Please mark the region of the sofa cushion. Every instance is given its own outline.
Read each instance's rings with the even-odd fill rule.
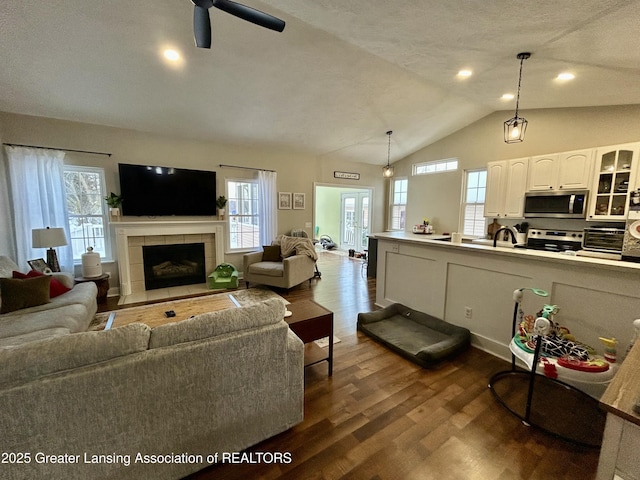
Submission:
[[[270,246],[263,246],[263,250],[262,261],[267,262],[277,262],[281,261],[281,249],[280,245],[272,245]]]
[[[4,256],[0,256],[0,278],[11,278],[13,270],[18,270],[18,265],[12,260],[8,257],[3,255]]]
[[[60,281],[53,277],[51,277],[50,290],[50,298],[54,298],[67,292],[72,289],[59,282]],[[44,273],[32,270],[25,274],[17,271],[13,271],[12,274],[13,278],[23,279],[37,277],[46,275]]]
[[[283,320],[286,309],[284,299],[280,298],[274,298],[262,302],[242,307],[223,310],[201,314],[187,320],[158,326],[152,329],[149,345],[150,349],[163,347],[171,345],[190,342],[238,331],[245,330],[267,325],[275,324]]]
[[[22,279],[4,278],[0,278],[0,288],[4,297],[0,309],[0,314],[7,313],[30,307],[37,306],[49,303],[50,299],[50,286],[51,278],[47,276]]]
[[[27,343],[35,341],[57,337],[72,333],[68,328],[60,327],[54,327],[50,328],[45,328],[11,336],[5,336],[3,331],[3,335],[0,339],[0,350],[9,347],[15,347]]]
[[[31,342],[15,347],[8,347],[0,350],[0,388],[52,374],[102,362],[146,350],[149,342],[150,328],[142,324],[130,324],[123,327],[100,331],[85,332]]]
[[[249,272],[254,275],[261,275],[273,277],[283,277],[284,273],[284,266],[282,262],[266,262],[265,261],[251,264],[249,268]]]
[[[97,294],[97,287],[94,282],[87,282],[85,283],[77,284],[73,289],[66,293],[52,299],[49,303],[32,307],[22,310],[15,311],[7,314],[7,316],[20,315],[59,308],[59,307],[79,304],[83,305],[87,310],[95,310],[97,306],[96,298]],[[95,311],[89,313],[90,317],[88,320],[89,323],[95,313]]]

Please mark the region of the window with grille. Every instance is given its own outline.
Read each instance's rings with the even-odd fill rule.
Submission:
[[[413,166],[413,176],[440,173],[451,171],[454,171],[458,169],[458,160],[455,158],[426,162],[415,164]]]
[[[486,191],[486,182],[487,174],[486,169],[466,171],[465,176],[464,200],[462,204],[463,220],[463,233],[468,235],[485,236],[485,228],[484,207]]]
[[[85,167],[65,165],[64,170],[65,193],[69,217],[70,243],[72,248],[74,261],[81,261],[81,255],[86,252],[88,247],[92,247],[95,253],[99,253],[102,259],[111,259],[110,237],[107,233],[107,209],[104,197],[106,198],[104,169],[95,167]]]
[[[229,226],[229,246],[230,250],[248,250],[260,247],[259,222],[258,184],[257,180],[226,180],[228,202],[227,207]]]
[[[406,178],[398,178],[393,180],[392,184],[391,201],[390,223],[389,228],[392,230],[404,230],[405,226],[406,208],[407,201],[408,181]]]

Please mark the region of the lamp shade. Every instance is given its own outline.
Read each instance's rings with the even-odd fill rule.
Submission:
[[[48,228],[34,229],[32,231],[32,248],[49,248],[67,245],[67,241],[64,229],[62,228],[54,228],[46,227]]]

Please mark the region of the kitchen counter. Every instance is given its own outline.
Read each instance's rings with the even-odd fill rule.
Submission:
[[[450,243],[450,235],[440,235],[434,234],[430,235],[416,234],[405,232],[385,232],[374,234],[380,240],[391,240],[421,245],[428,245],[438,248],[461,249],[467,249],[476,253],[483,253],[501,256],[511,256],[546,262],[551,262],[568,265],[585,264],[610,269],[640,272],[640,263],[604,259],[564,254],[537,250],[507,247],[494,247],[490,245],[482,245],[463,240],[460,244]]]
[[[640,415],[633,410],[634,403],[640,399],[640,343],[636,343],[627,356],[601,399],[600,404],[608,413],[600,456],[597,475],[598,480],[610,480],[614,478],[633,479],[640,479],[640,464],[637,460],[637,452],[640,447]]]
[[[470,243],[470,239],[459,244],[451,243],[445,235],[424,235],[407,232],[384,232],[375,234],[378,241],[376,304],[383,307],[397,302],[471,330],[473,345],[502,358],[510,359],[511,322],[514,304],[512,296],[515,289],[533,287],[549,292],[549,297],[539,297],[528,291],[524,297],[523,310],[526,315],[534,315],[546,304],[557,305],[560,310],[555,320],[569,329],[576,339],[593,347],[602,355],[603,349],[599,337],[618,339],[619,358],[625,351],[633,336],[633,320],[640,317],[640,263],[567,255],[536,250],[488,246]]]

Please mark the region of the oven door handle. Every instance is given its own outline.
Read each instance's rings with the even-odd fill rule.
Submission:
[[[575,194],[571,194],[573,195],[570,195],[569,204],[569,213],[575,213],[574,211],[574,207],[575,199],[576,195]]]

